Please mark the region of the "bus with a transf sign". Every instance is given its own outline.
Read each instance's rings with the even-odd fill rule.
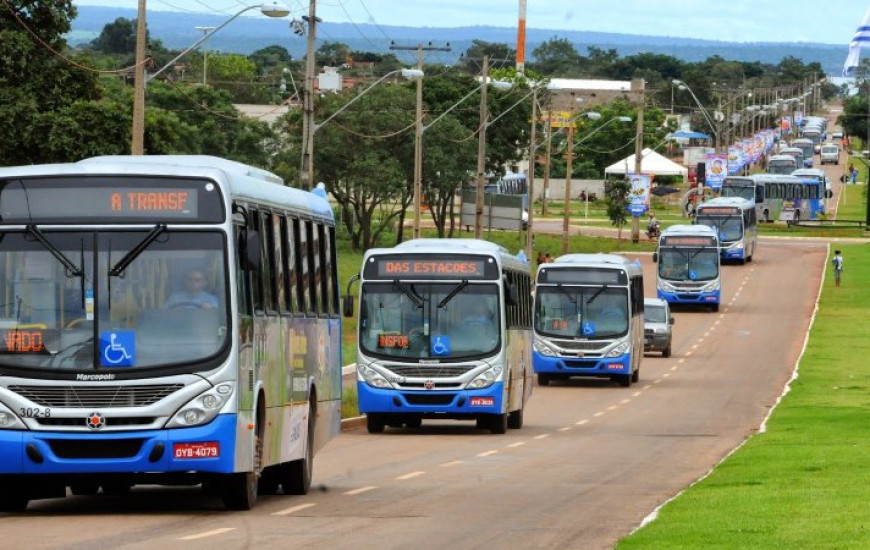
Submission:
[[[475,239],[415,239],[391,248],[371,249],[365,254],[360,274],[352,278],[348,286],[360,278],[358,331],[357,380],[359,412],[365,414],[369,433],[382,433],[386,427],[419,428],[424,419],[476,420],[477,427],[499,434],[523,426],[523,410],[532,390],[531,277],[528,265],[497,244]],[[353,301],[349,295],[345,297],[344,315],[353,316]]]
[[[675,225],[667,228],[661,234],[656,251],[653,256],[653,261],[657,263],[657,296],[672,304],[700,305],[708,306],[714,311],[718,311],[721,298],[721,285],[719,239],[715,230],[705,225]]]
[[[752,260],[756,251],[758,230],[755,205],[751,202],[742,198],[732,197],[716,197],[698,206],[695,215],[694,224],[709,226],[717,232],[719,239],[721,259],[726,260],[736,260],[743,264]]]
[[[31,500],[75,495],[123,494],[136,484],[201,484],[209,493],[220,494],[229,509],[250,509],[260,494],[305,494],[310,487],[315,452],[339,431],[341,391],[340,325],[333,215],[326,199],[284,186],[277,176],[251,166],[209,156],[120,156],[89,159],[73,164],[40,165],[0,169],[0,290],[0,486],[0,510],[23,510]]]
[[[644,348],[643,303],[643,273],[640,265],[621,256],[610,254],[569,254],[539,266],[536,279],[534,327],[535,331],[534,352],[534,368],[540,385],[545,386],[552,380],[563,380],[576,376],[609,378],[626,387],[638,381]]]

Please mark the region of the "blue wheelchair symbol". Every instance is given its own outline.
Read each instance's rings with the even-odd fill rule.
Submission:
[[[100,352],[101,366],[106,367],[118,367],[133,366],[135,363],[135,333],[131,331],[111,331],[100,333]]]
[[[450,354],[450,338],[446,336],[433,336],[430,344],[431,354],[434,356],[445,356]]]
[[[596,334],[595,326],[595,322],[584,322],[581,327],[582,335],[585,336],[592,336]]]
[[[698,276],[697,272],[694,270],[690,270],[688,275],[690,280],[697,280]]]

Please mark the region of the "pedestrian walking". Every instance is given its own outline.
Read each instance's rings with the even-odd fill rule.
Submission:
[[[852,184],[856,184],[857,182],[858,170],[853,166],[855,165],[850,165],[850,180]]]
[[[835,285],[839,288],[841,281],[841,276],[843,269],[843,264],[844,260],[841,254],[841,250],[835,250],[835,254],[832,259],[833,269],[834,269]]]

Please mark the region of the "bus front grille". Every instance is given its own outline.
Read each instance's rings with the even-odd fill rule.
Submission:
[[[133,439],[108,439],[104,440],[56,439],[46,440],[55,455],[62,459],[117,459],[134,457],[140,452],[144,440],[140,438]]]
[[[148,406],[183,388],[183,384],[166,384],[162,385],[124,386],[115,385],[111,386],[29,386],[11,385],[7,389],[41,406],[50,407],[81,408],[136,407]]]
[[[443,406],[450,405],[455,398],[455,394],[451,393],[443,394],[433,394],[429,393],[425,394],[413,394],[407,393],[402,395],[410,405],[436,405]]]
[[[155,417],[113,417],[105,419],[105,425],[113,427],[122,426],[148,426],[154,423],[158,419]],[[36,419],[37,423],[43,426],[58,427],[79,427],[83,428],[87,426],[87,417],[73,418],[55,418],[40,418]]]
[[[440,378],[452,378],[460,376],[477,367],[477,365],[404,365],[385,364],[384,367],[399,376],[410,378],[425,378],[429,379]]]

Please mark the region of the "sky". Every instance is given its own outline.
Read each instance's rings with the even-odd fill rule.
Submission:
[[[809,42],[847,45],[870,5],[870,0],[798,0],[782,1],[760,0],[527,0],[526,28],[604,32],[711,39],[735,42]],[[317,15],[326,22],[369,23],[386,26],[433,27],[457,27],[475,25],[517,28],[520,0],[317,0]],[[145,0],[148,11],[176,11],[233,15],[245,7],[262,3],[256,0]],[[138,0],[73,0],[73,4],[138,8]],[[308,13],[308,0],[281,0],[297,17]]]

